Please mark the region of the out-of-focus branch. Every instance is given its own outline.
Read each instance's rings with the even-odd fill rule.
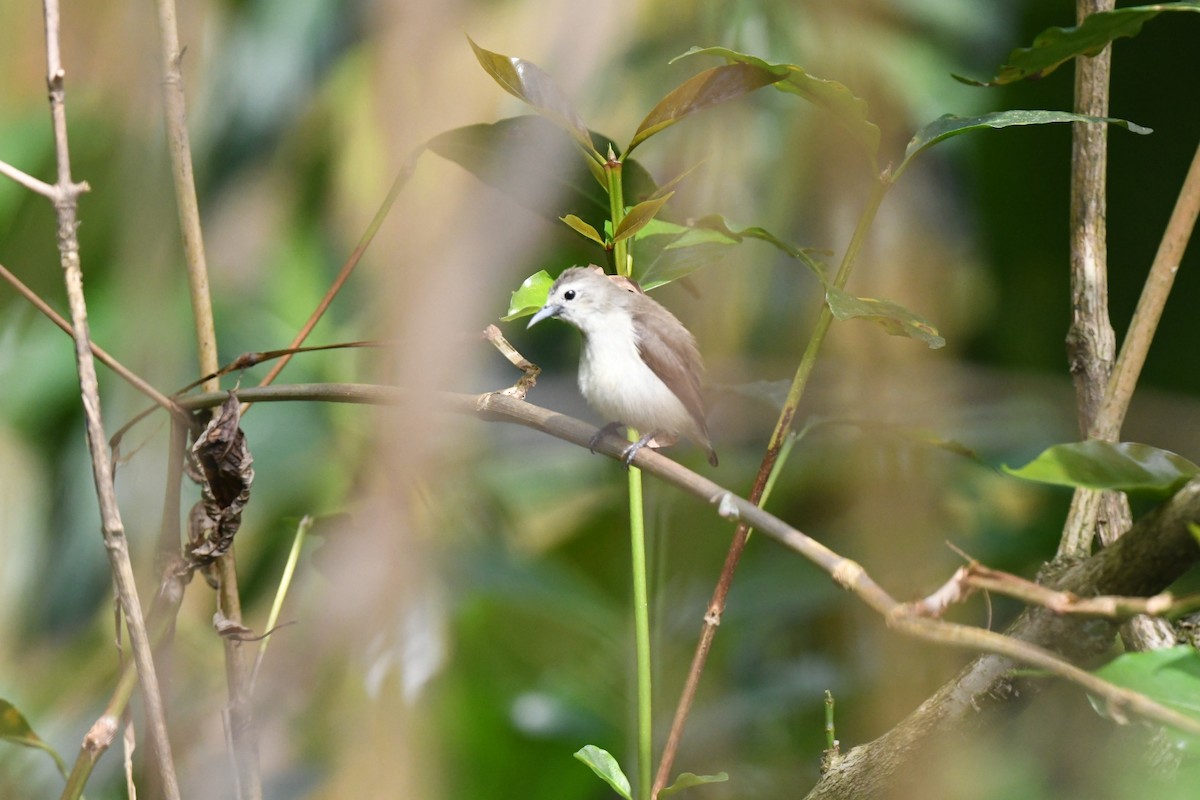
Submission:
[[[64,72],[60,50],[60,14],[57,0],[44,0],[48,85],[57,167],[54,202],[58,226],[58,246],[72,318],[72,328],[85,422],[105,546],[113,574],[115,588],[129,634],[145,707],[150,741],[157,754],[164,794],[173,800],[180,796],[165,721],[165,714],[148,635],[134,577],[122,520],[117,502],[101,412],[98,383],[90,339],[77,232],[77,198],[87,187],[72,180],[65,108]]]

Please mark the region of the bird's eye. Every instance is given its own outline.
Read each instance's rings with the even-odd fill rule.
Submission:
[[[574,299],[576,295],[575,290],[571,289],[565,291],[563,296],[565,300],[570,301]]]

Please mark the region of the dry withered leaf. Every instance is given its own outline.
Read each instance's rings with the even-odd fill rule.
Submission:
[[[219,412],[196,439],[191,451],[193,461],[201,476],[202,500],[193,508],[189,521],[189,553],[193,564],[206,565],[227,552],[240,525],[242,512],[248,500],[254,476],[253,462],[244,433],[240,428],[240,403],[235,393],[231,392]]]

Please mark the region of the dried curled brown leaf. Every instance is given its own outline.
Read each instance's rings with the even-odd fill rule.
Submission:
[[[212,419],[196,440],[191,451],[193,465],[198,473],[202,489],[202,499],[193,508],[189,517],[189,558],[196,567],[208,564],[227,552],[240,525],[242,512],[248,500],[254,476],[253,459],[240,426],[240,403],[235,394],[231,392],[216,417]]]

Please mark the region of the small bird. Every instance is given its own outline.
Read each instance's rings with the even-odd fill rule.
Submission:
[[[608,276],[595,265],[565,269],[552,286],[545,304],[531,319],[527,328],[549,317],[557,317],[581,330],[584,341],[578,376],[579,389],[592,408],[608,423],[590,440],[592,450],[605,434],[629,425],[644,435],[621,454],[627,467],[643,446],[672,445],[682,434],[703,448],[712,467],[719,463],[708,433],[700,385],[703,366],[693,336],[672,313],[642,292],[633,281]]]

